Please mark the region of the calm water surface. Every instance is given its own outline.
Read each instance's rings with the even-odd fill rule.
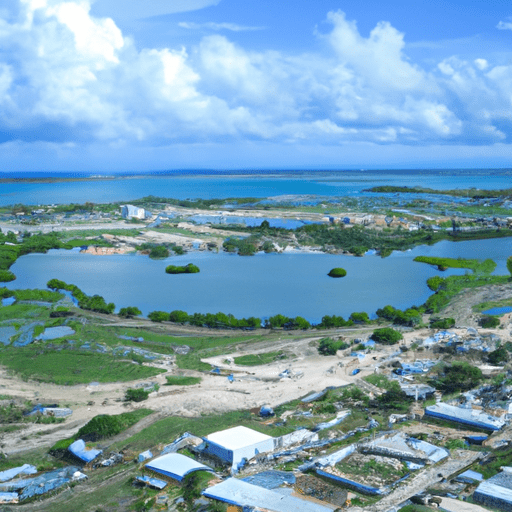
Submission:
[[[454,243],[445,241],[432,246],[422,246],[406,252],[394,252],[390,257],[383,259],[375,255],[368,255],[362,258],[321,254],[258,254],[253,257],[242,257],[226,253],[216,254],[195,252],[158,261],[139,255],[97,256],[62,250],[53,250],[46,254],[30,254],[19,258],[12,268],[18,280],[8,284],[8,288],[44,288],[48,279],[55,278],[75,284],[89,295],[99,294],[117,307],[138,306],[145,315],[154,310],[170,311],[178,309],[191,313],[224,312],[240,317],[255,316],[263,318],[279,313],[289,316],[302,316],[313,322],[320,322],[322,315],[341,315],[347,318],[353,311],[365,311],[372,315],[378,308],[390,304],[400,309],[422,304],[432,293],[426,285],[426,280],[434,275],[462,274],[465,270],[452,270],[441,273],[431,266],[412,261],[418,255],[477,258],[493,258],[498,264],[496,274],[507,274],[506,259],[512,252],[512,238]],[[163,271],[168,264],[185,264],[191,262],[201,268],[200,274],[182,275],[168,275]],[[341,279],[328,278],[327,274],[332,267],[344,267],[348,275]]]

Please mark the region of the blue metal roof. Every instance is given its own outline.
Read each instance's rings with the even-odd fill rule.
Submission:
[[[84,441],[80,439],[71,444],[68,448],[70,452],[81,460],[87,463],[93,460],[102,453],[102,450],[92,449],[87,449]]]
[[[202,494],[206,497],[241,507],[248,506],[257,507],[275,512],[303,512],[307,510],[309,512],[333,512],[331,507],[322,505],[296,497],[284,495],[275,491],[265,489],[234,478],[230,478],[216,485],[205,490]]]

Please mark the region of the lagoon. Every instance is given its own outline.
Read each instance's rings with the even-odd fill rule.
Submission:
[[[258,254],[252,257],[243,257],[226,253],[219,254],[195,252],[162,260],[152,260],[142,255],[123,255],[97,256],[62,250],[53,250],[46,254],[30,254],[19,258],[11,268],[18,279],[7,284],[8,288],[45,288],[48,280],[57,278],[76,285],[89,295],[99,294],[118,308],[136,305],[145,315],[154,310],[170,311],[180,309],[190,313],[230,313],[237,317],[254,316],[264,318],[280,313],[290,317],[301,316],[312,322],[320,322],[323,315],[341,315],[347,318],[352,312],[363,311],[374,314],[377,309],[388,304],[401,309],[424,303],[432,293],[426,285],[426,280],[435,275],[464,274],[464,269],[452,269],[441,273],[433,267],[412,260],[419,255],[458,258],[491,258],[497,262],[496,274],[507,274],[506,259],[512,252],[512,239],[500,239],[457,242],[444,241],[432,246],[420,246],[405,252],[394,251],[387,259],[370,254],[361,258],[350,256],[306,253]],[[197,274],[168,275],[164,272],[168,264],[182,265],[194,262],[202,271]],[[326,276],[333,267],[343,267],[348,271],[345,278],[336,280]]]

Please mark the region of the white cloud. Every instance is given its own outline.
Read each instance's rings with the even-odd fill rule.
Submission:
[[[511,115],[512,65],[496,66],[482,57],[466,61],[453,57],[446,59],[427,70],[407,58],[405,36],[386,22],[380,22],[366,38],[360,34],[355,23],[340,12],[329,13],[330,31],[322,37],[327,44],[323,53],[287,54],[281,51],[249,51],[220,34],[208,35],[189,47],[137,49],[130,38],[124,36],[112,19],[93,16],[87,0],[14,0],[17,6],[0,19],[0,134],[7,133],[12,140],[38,140],[66,144],[104,143],[118,147],[135,144],[157,147],[172,143],[186,143],[255,140],[287,144],[332,144],[364,142],[417,145],[436,142],[453,143],[467,140],[479,144],[505,140],[512,134]],[[208,23],[206,27],[215,30],[249,29],[238,25]]]
[[[512,21],[508,21],[504,22],[505,21],[500,21],[496,27],[497,29],[502,30],[512,30]]]
[[[229,23],[225,22],[223,23],[207,22],[203,23],[185,22],[179,22],[178,25],[182,28],[193,30],[197,30],[206,29],[210,30],[219,31],[225,30],[235,32],[251,31],[255,31],[264,30],[266,27],[254,26],[246,26],[233,23]]]

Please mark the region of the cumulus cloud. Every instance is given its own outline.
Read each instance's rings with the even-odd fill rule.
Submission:
[[[207,35],[190,47],[137,49],[110,18],[93,16],[88,0],[13,0],[0,16],[0,140],[51,141],[55,143],[140,144],[155,147],[163,144],[253,140],[293,143],[317,143],[370,142],[378,144],[399,144],[454,143],[468,140],[476,144],[505,140],[512,133],[511,116],[512,65],[495,66],[481,56],[470,61],[448,58],[427,70],[409,59],[404,35],[386,22],[381,22],[364,38],[355,24],[340,11],[328,13],[329,32],[322,36],[326,44],[323,53],[288,54],[278,50],[250,51],[219,34]],[[258,28],[209,23],[182,27],[234,31]]]
[[[246,26],[233,23],[229,23],[225,22],[223,23],[207,22],[203,23],[185,22],[179,22],[178,25],[182,28],[193,30],[197,30],[206,29],[210,30],[219,31],[225,30],[235,32],[251,31],[255,31],[264,30],[266,27],[252,26]]]
[[[497,29],[502,30],[512,30],[512,22],[509,18],[509,20],[505,22],[504,21],[500,21],[496,27]]]

